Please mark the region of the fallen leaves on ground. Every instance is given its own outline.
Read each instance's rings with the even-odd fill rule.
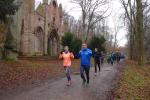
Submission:
[[[132,64],[133,65],[127,65],[121,76],[121,78],[119,82],[119,85],[117,87],[117,91],[115,91],[115,100],[150,100],[150,65],[146,65],[142,67],[137,66]]]
[[[53,79],[64,76],[64,70],[62,64],[62,62],[58,60],[44,61],[36,61],[20,60],[15,62],[9,61],[0,61],[0,89],[12,89],[18,87],[16,86],[25,85],[29,85],[36,81],[41,80]],[[79,71],[79,61],[74,59],[72,68],[74,72]]]

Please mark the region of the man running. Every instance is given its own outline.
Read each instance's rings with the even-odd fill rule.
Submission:
[[[80,61],[81,59],[80,64],[81,62],[80,73],[81,77],[83,80],[83,85],[85,85],[85,82],[87,86],[89,83],[89,79],[90,79],[89,75],[90,69],[90,63],[91,65],[90,60],[92,55],[92,51],[91,50],[87,48],[87,44],[83,43],[85,44],[82,44],[82,48],[79,53]],[[86,79],[84,75],[84,74],[86,74]]]
[[[71,61],[74,57],[73,53],[69,52],[69,47],[67,46],[65,46],[64,50],[66,51],[60,53],[62,54],[59,55],[59,59],[62,59],[63,60],[63,64],[66,75],[68,82],[67,81],[67,86],[70,86],[71,84],[71,78],[70,74],[71,70],[70,69],[71,65]]]
[[[100,52],[99,52],[97,48],[95,48],[95,50],[93,54],[95,67],[95,74],[93,75],[97,76],[97,66],[99,69],[99,73],[101,69],[100,62],[101,57],[102,57]]]

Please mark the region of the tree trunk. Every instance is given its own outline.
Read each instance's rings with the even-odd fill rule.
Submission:
[[[137,38],[136,36],[137,42],[138,56],[138,63],[139,65],[143,65],[144,63],[144,33],[143,18],[143,13],[142,4],[142,0],[136,0],[137,6],[137,16],[136,17],[137,21],[137,25],[136,23],[137,27]]]

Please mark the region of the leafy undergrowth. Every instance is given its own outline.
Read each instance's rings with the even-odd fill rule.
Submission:
[[[142,67],[141,67],[134,65],[127,65],[123,72],[122,71],[121,79],[119,81],[119,85],[117,86],[117,90],[115,92],[115,99],[113,100],[150,100],[150,65],[146,65]]]
[[[3,89],[12,89],[18,87],[16,86],[25,85],[29,85],[35,82],[40,80],[40,81],[49,79],[53,79],[64,76],[64,72],[62,64],[62,62],[57,60],[47,61],[35,61],[21,60],[19,61],[14,62],[10,61],[0,61],[0,90]],[[72,69],[74,71],[78,71],[79,69],[78,64],[79,66],[79,61],[74,59]]]

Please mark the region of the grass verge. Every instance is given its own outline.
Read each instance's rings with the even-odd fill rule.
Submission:
[[[117,88],[115,92],[115,99],[113,100],[150,100],[150,65],[146,65],[142,67],[141,67],[134,65],[127,65],[124,71],[122,72],[121,77],[118,84]]]

